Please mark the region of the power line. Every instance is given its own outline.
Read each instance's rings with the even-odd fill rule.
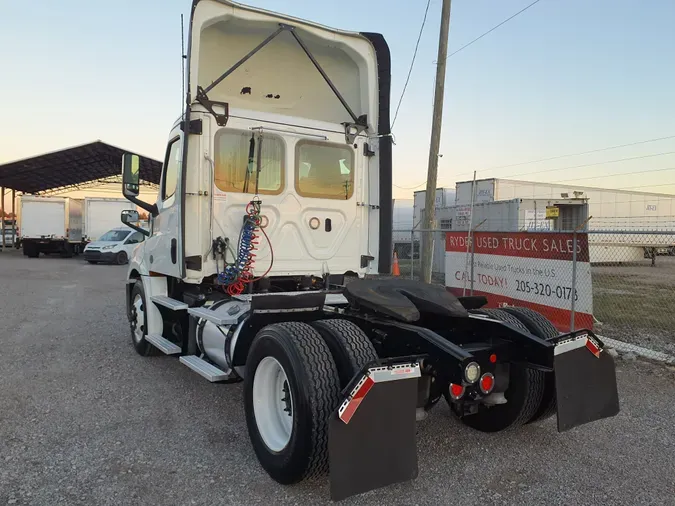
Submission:
[[[409,187],[404,187],[394,184],[391,185],[399,189],[406,190],[411,190],[416,189],[422,186],[426,185],[426,181],[423,182],[417,185]]]
[[[447,57],[448,59],[471,45],[503,25],[509,21],[513,19],[533,6],[541,0],[535,0],[535,1],[495,26],[489,30],[458,49],[452,53]]]
[[[500,177],[500,179],[508,179],[517,177],[552,172],[562,170],[568,170],[586,167],[602,165],[647,158],[675,154],[674,150],[669,152],[665,152],[647,155],[617,159],[601,162],[584,164],[572,166],[559,167],[551,169],[547,169],[538,171],[531,171],[533,172],[514,174]]]
[[[601,148],[585,151],[560,155],[510,164],[486,168],[478,170],[478,173],[499,169],[531,164],[536,163],[570,157],[584,155],[639,145],[665,140],[674,139],[675,135],[649,139],[625,144],[617,145]],[[393,185],[397,188],[406,190],[415,189],[425,184],[427,182],[423,182],[417,185],[409,187],[402,187],[397,185]],[[454,177],[458,177],[464,175],[470,175],[474,172],[456,173]],[[601,162],[595,165],[601,165],[604,163],[614,163],[610,161],[611,162]],[[509,177],[516,177],[514,176],[506,176]],[[576,167],[580,168],[581,166]]]
[[[417,40],[414,51],[412,59],[405,83],[397,106],[393,120],[391,125],[391,129],[393,129],[395,123],[409,82],[416,58],[420,42],[426,22],[431,0],[428,0],[426,6],[422,23]]]
[[[626,187],[617,188],[615,189],[622,190],[626,190],[644,188],[658,187],[669,186],[675,186],[675,182],[671,183],[657,184]],[[613,189],[608,189],[611,190]]]
[[[608,177],[616,177],[632,175],[640,174],[644,174],[657,172],[670,171],[675,170],[675,167],[668,167],[670,168],[653,169],[649,170],[639,171],[624,173],[620,173],[597,176],[570,179],[553,181],[553,184],[593,179],[598,179]]]
[[[674,135],[650,139],[636,142],[612,146],[575,153],[561,155],[522,162],[498,166],[479,170],[479,172],[496,170],[497,169],[506,168],[535,163],[554,160],[567,157],[578,156],[600,152],[627,147],[665,140],[671,139],[675,138],[675,135]],[[469,174],[473,172],[460,174],[460,175]]]

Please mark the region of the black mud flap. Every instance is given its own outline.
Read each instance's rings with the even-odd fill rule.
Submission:
[[[614,360],[603,348],[600,340],[588,331],[583,331],[570,338],[563,338],[554,349],[554,364],[557,404],[558,431],[562,432],[586,423],[614,416],[619,413],[619,404]]]
[[[418,465],[416,443],[416,408],[418,383],[420,376],[420,365],[414,361],[401,364],[365,368],[354,380],[346,390],[339,408],[332,416],[329,425],[329,445],[331,498],[336,501],[378,488],[416,478],[418,474]]]

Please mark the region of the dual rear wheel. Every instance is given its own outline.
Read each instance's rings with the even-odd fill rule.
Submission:
[[[495,432],[514,428],[552,416],[556,411],[555,387],[554,374],[512,363],[509,367],[509,385],[504,393],[507,403],[490,406],[480,404],[476,413],[464,416],[461,420],[465,425],[484,432]],[[527,308],[510,307],[502,309],[481,309],[474,312],[509,324],[520,330],[530,333],[544,340],[558,335],[557,329],[545,318],[540,314]]]
[[[254,450],[263,468],[279,483],[288,484],[328,471],[328,425],[331,414],[338,407],[340,392],[358,371],[378,357],[367,337],[359,327],[348,321],[335,319],[311,323],[289,322],[269,325],[258,333],[249,350],[244,386],[244,398],[247,427]]]

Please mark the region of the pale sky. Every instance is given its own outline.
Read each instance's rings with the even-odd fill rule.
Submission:
[[[544,0],[448,60],[444,118],[438,186],[454,186],[454,181],[470,179],[475,169],[479,178],[496,177],[543,181],[675,193],[675,138],[547,162],[485,170],[493,167],[675,135],[675,109],[672,60],[675,53],[675,2],[671,0]],[[158,159],[162,157],[169,128],[180,112],[180,14],[189,12],[191,0],[34,0],[30,1],[0,0],[0,45],[4,48],[0,96],[4,97],[0,125],[0,163],[99,139]],[[251,4],[343,29],[384,33],[392,52],[392,115],[401,92],[427,2],[423,0],[400,1],[394,9],[391,0],[371,0],[363,3],[299,0],[248,0]],[[395,127],[394,184],[402,188],[421,184],[426,175],[441,0],[432,0],[428,19],[409,86]],[[450,33],[450,53],[528,5],[532,0],[453,0]],[[396,198],[412,197],[412,190],[393,189]]]

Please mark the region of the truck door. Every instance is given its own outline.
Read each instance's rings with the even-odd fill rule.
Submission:
[[[154,217],[151,229],[153,234],[146,239],[146,257],[149,263],[148,267],[151,271],[174,277],[180,277],[180,253],[181,221],[180,211],[181,201],[179,193],[180,179],[182,171],[182,134],[178,125],[171,133],[165,156],[157,200],[158,215]]]

